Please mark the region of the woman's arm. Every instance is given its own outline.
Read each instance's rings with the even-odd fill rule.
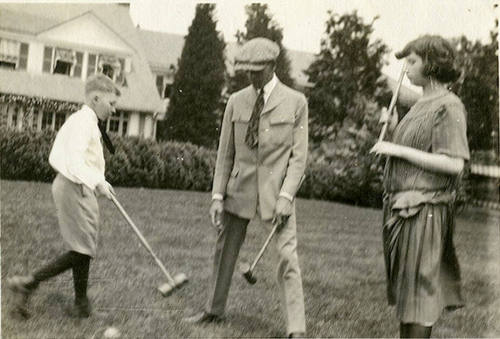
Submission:
[[[374,152],[378,154],[384,154],[404,159],[415,165],[427,170],[442,173],[453,175],[458,175],[463,170],[464,164],[464,159],[456,157],[451,157],[444,154],[431,153],[423,151],[417,149],[388,142],[378,142],[371,150],[370,152]]]

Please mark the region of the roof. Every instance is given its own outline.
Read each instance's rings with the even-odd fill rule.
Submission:
[[[137,29],[143,45],[145,54],[149,64],[152,69],[162,70],[166,70],[172,65],[177,66],[178,60],[180,58],[184,44],[184,37],[177,34],[158,32]]]
[[[131,45],[135,52],[132,56],[132,71],[126,75],[128,87],[123,88],[119,108],[123,109],[150,112],[165,111],[165,106],[158,93],[155,85],[155,81],[149,67],[142,41],[130,18],[128,6],[113,4],[80,3],[76,4],[46,3],[42,4],[25,3],[23,4],[0,4],[0,29],[24,34],[37,35],[47,30],[90,12],[107,26],[111,30]],[[79,102],[83,101],[83,92],[84,84],[82,80],[59,75],[45,74],[33,74],[24,72],[2,71],[1,77],[10,81],[0,81],[0,91],[15,94],[47,97],[52,99]],[[53,89],[60,88],[60,92]],[[28,84],[28,80],[34,82]]]

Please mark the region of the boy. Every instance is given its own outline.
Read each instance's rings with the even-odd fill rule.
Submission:
[[[55,203],[60,231],[66,247],[68,251],[29,276],[15,276],[7,280],[8,287],[18,295],[16,309],[25,318],[29,317],[28,304],[29,298],[41,282],[56,276],[71,268],[73,273],[75,296],[75,305],[73,315],[82,318],[89,318],[91,310],[87,294],[87,288],[90,260],[96,256],[99,218],[99,212],[96,193],[110,199],[114,192],[112,186],[104,179],[105,165],[102,145],[100,139],[102,137],[108,149],[114,154],[113,147],[103,128],[97,122],[104,122],[114,111],[120,92],[111,79],[100,73],[88,78],[85,85],[85,103],[80,110],[71,115],[58,132],[49,157],[49,163],[58,172],[52,186],[53,199]]]

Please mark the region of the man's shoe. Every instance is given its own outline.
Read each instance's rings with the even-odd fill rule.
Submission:
[[[303,332],[292,332],[294,333],[289,333],[291,334],[287,337],[290,338],[305,338],[306,334]]]
[[[222,319],[220,316],[203,311],[192,316],[183,318],[183,321],[188,323],[197,324],[201,324],[216,323],[221,321]]]
[[[11,278],[7,279],[7,285],[10,290],[14,293],[16,298],[15,305],[15,311],[21,315],[22,317],[26,319],[30,317],[29,308],[29,299],[34,290],[33,288],[28,288],[28,285],[34,282],[33,276],[14,276]]]
[[[78,318],[86,318],[90,317],[91,313],[91,307],[89,302],[87,298],[86,300],[79,302],[75,302],[74,307],[70,309],[69,314],[71,317]]]

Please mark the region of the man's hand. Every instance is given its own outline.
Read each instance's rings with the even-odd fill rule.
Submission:
[[[103,182],[98,183],[96,187],[96,190],[98,194],[106,197],[107,199],[112,200],[112,196],[116,195],[115,194],[113,187],[107,181],[103,181]]]
[[[292,213],[292,202],[286,198],[284,197],[279,197],[277,201],[274,213],[273,220],[272,219],[273,224],[277,223],[279,225],[278,230],[282,228]]]
[[[213,199],[212,202],[209,212],[210,214],[212,224],[217,230],[219,233],[222,229],[222,224],[223,204],[223,200]]]

